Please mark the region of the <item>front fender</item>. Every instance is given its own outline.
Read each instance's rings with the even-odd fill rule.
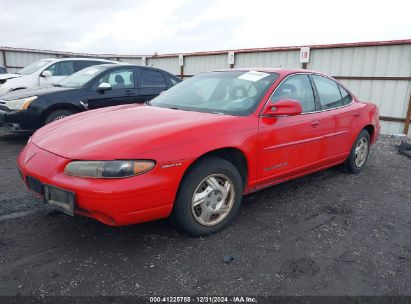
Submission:
[[[219,149],[230,148],[236,149],[242,152],[247,162],[249,180],[252,180],[256,178],[257,166],[257,157],[253,157],[253,155],[257,155],[257,143],[258,129],[253,129],[215,136],[211,138],[204,138],[189,142],[185,142],[177,145],[170,146],[156,150],[146,152],[140,155],[139,158],[155,160],[160,166],[174,165],[184,161],[185,164],[187,161],[190,165],[197,159],[206,154]]]

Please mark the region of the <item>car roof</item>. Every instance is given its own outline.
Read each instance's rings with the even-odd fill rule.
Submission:
[[[80,57],[70,57],[58,58],[51,57],[47,58],[40,59],[42,60],[52,60],[55,62],[65,61],[69,60],[84,61],[98,61],[110,63],[116,63],[121,61],[119,61],[112,60],[100,58],[96,58],[88,57],[90,58]]]
[[[124,66],[136,68],[141,68],[155,70],[170,74],[173,75],[169,72],[158,68],[145,66],[139,65],[135,65],[124,62],[120,62],[116,63],[110,63],[98,65],[108,69],[109,68],[113,68],[121,66]]]
[[[308,73],[324,75],[328,77],[330,77],[325,74],[317,71],[304,69],[300,69],[280,68],[266,68],[262,67],[262,68],[257,67],[255,68],[237,68],[229,69],[215,70],[215,72],[239,71],[243,71],[245,72],[250,71],[254,71],[270,73],[276,73],[281,75],[285,75],[297,73]]]

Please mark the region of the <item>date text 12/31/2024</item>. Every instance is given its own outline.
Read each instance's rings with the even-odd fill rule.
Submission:
[[[192,297],[188,296],[182,297],[162,297],[150,297],[149,300],[150,303],[256,303],[258,302],[255,297],[233,296],[229,297],[221,296],[200,296]]]

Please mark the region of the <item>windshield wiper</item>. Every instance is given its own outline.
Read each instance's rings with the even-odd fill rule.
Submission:
[[[188,111],[190,110],[182,108],[176,107],[170,107],[169,109],[177,110]]]
[[[150,105],[151,107],[151,105],[150,101],[147,101],[143,104]]]

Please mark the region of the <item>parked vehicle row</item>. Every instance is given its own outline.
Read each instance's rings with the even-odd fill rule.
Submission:
[[[10,73],[0,74],[0,96],[12,91],[29,88],[33,88],[45,86],[49,86],[63,79],[68,76],[89,66],[107,63],[119,63],[115,61],[101,59],[79,58],[46,58],[33,63],[23,69],[17,73],[11,74]]]
[[[82,111],[117,105],[136,103],[143,103],[152,99],[181,80],[167,72],[153,68],[121,64],[102,64],[86,68],[62,80],[51,87],[47,87],[14,91],[0,98],[0,126],[10,132],[31,132],[51,122]]]
[[[346,172],[357,173],[364,168],[371,144],[376,142],[380,129],[378,110],[374,104],[361,102],[340,83],[321,73],[305,70],[271,69],[232,69],[201,74],[176,85],[143,105],[120,105],[77,114],[48,124],[33,135],[19,156],[17,162],[20,174],[28,188],[42,197],[46,203],[67,214],[87,216],[113,226],[132,224],[169,217],[179,226],[196,236],[214,233],[224,228],[233,220],[240,207],[242,195],[339,164]],[[99,98],[108,92],[114,92],[114,86],[128,90],[134,80],[141,92],[145,92],[142,77],[129,77],[121,71],[122,79],[103,73],[87,86],[90,93]],[[173,78],[162,73],[169,87],[173,84]],[[133,74],[140,75],[145,70],[133,66]],[[153,96],[160,92],[151,87],[145,91]],[[107,67],[89,68],[90,75]],[[61,83],[64,90],[64,84],[78,81],[73,77]],[[88,99],[85,109],[94,104]]]

